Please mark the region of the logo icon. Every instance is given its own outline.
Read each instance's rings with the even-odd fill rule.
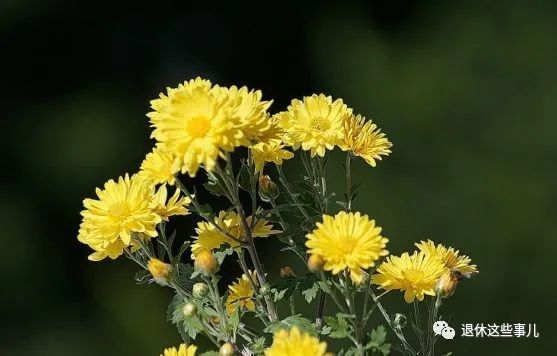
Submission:
[[[451,327],[450,327],[446,321],[440,320],[434,323],[432,327],[435,334],[437,335],[441,335],[443,338],[448,339],[453,339],[455,335],[455,330]]]

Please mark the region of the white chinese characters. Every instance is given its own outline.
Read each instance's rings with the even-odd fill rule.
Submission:
[[[468,323],[470,324],[462,324],[462,337],[491,338],[539,338],[540,336],[535,323],[513,323],[515,324],[507,323],[503,323],[499,324],[495,323],[478,323],[474,324]]]

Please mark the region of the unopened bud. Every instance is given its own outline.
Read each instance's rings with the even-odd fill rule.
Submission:
[[[404,314],[398,313],[396,313],[393,317],[392,319],[395,327],[399,329],[402,329],[406,326],[407,322],[407,318]]]
[[[194,298],[198,299],[202,299],[208,294],[209,290],[208,286],[204,283],[198,282],[200,283],[195,283],[192,288],[192,294]]]
[[[235,352],[234,346],[230,343],[226,343],[222,345],[219,351],[219,356],[233,356]]]
[[[217,262],[212,252],[208,250],[202,250],[196,257],[194,265],[197,270],[206,277],[214,275],[218,271],[218,267]]]
[[[272,181],[268,175],[262,175],[259,179],[259,195],[262,200],[266,202],[271,202],[275,200],[279,195],[279,189],[277,185]]]
[[[280,269],[280,276],[283,277],[296,277],[296,274],[290,266],[285,266]]]
[[[216,325],[220,324],[220,318],[217,316],[210,316],[209,318],[209,322],[214,325]]]
[[[197,311],[197,308],[195,304],[191,303],[187,303],[183,306],[182,311],[184,316],[188,318],[193,316],[196,315]]]
[[[307,263],[309,271],[316,273],[322,271],[323,266],[325,262],[322,256],[316,254],[312,254],[309,258]]]
[[[259,291],[263,296],[269,295],[271,293],[271,289],[269,285],[265,284],[263,285],[262,285]]]
[[[448,271],[442,275],[437,283],[436,290],[437,294],[442,298],[447,298],[453,295],[459,282],[462,278],[462,274],[458,271]]]
[[[151,258],[148,262],[147,267],[154,279],[159,285],[165,286],[169,284],[170,277],[172,269],[171,265],[163,262],[155,258]]]

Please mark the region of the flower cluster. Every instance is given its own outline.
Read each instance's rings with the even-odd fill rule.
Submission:
[[[197,77],[168,90],[150,103],[152,111],[148,115],[155,144],[133,175],[126,174],[96,189],[96,197],[85,199],[78,239],[94,251],[88,258],[93,261],[125,255],[144,269],[137,277],[138,283],[151,282],[174,290],[175,295],[169,306],[169,313],[184,342],[178,346],[165,349],[161,356],[193,356],[198,348],[191,342],[202,334],[219,349],[218,355],[330,355],[325,338],[345,339],[349,345],[345,354],[388,354],[391,349],[383,325],[371,326],[371,313],[378,307],[397,339],[397,348],[411,355],[431,354],[436,340],[429,324],[422,331],[419,313],[412,318],[420,343],[418,351],[404,337],[404,314],[391,318],[381,304],[381,298],[390,291],[401,291],[406,302],[415,304],[413,311],[419,311],[419,303],[429,296],[434,299],[429,310],[428,323],[435,323],[441,302],[453,295],[460,279],[476,274],[478,270],[469,257],[452,248],[428,240],[415,243],[417,250],[392,257],[387,248],[388,240],[374,218],[352,209],[359,187],[352,182],[351,161],[358,157],[372,167],[391,152],[392,144],[374,122],[354,112],[343,100],[320,94],[294,99],[284,111],[270,113],[271,100],[264,100],[261,91],[235,86],[223,87]],[[327,152],[337,148],[345,154],[346,190],[342,202],[327,187]],[[262,237],[273,241],[281,257],[289,254],[298,261],[298,267],[284,266],[277,273],[266,271],[257,245]],[[229,209],[216,212],[193,193],[182,175],[194,177],[202,173],[207,177],[203,188],[229,202]],[[195,235],[189,238],[168,229],[172,217],[190,214],[196,218]],[[220,268],[225,258],[234,259],[243,273],[227,286],[221,285]],[[302,180],[291,182],[283,172],[282,164],[298,157],[304,170]],[[317,309],[311,318],[296,311],[297,294]],[[324,313],[326,299],[337,312]],[[363,300],[363,305],[356,305],[355,300]]]

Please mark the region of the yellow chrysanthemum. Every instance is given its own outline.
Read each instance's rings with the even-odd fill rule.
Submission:
[[[392,144],[371,120],[366,121],[365,117],[350,115],[345,118],[343,129],[343,141],[340,147],[345,151],[350,151],[353,155],[361,157],[372,167],[376,167],[376,160],[381,160],[382,155],[387,156],[391,151]]]
[[[272,140],[268,143],[258,143],[252,146],[251,149],[252,158],[254,162],[256,171],[260,171],[263,169],[265,162],[272,162],[278,165],[282,164],[284,159],[285,160],[291,159],[294,155],[293,153],[285,149],[285,146],[283,142],[279,140]]]
[[[195,356],[197,349],[196,345],[191,345],[181,344],[177,350],[175,347],[170,348],[166,348],[163,353],[159,356]]]
[[[217,229],[213,224],[206,222],[199,222],[196,231],[197,235],[192,246],[193,259],[200,252],[206,250],[214,250],[225,243],[234,248],[239,247],[239,243]],[[218,217],[215,217],[214,222],[224,231],[238,240],[244,240],[244,230],[239,215],[232,211],[229,212],[221,211]],[[276,234],[282,232],[279,230],[273,230],[273,226],[264,219],[258,219],[252,229],[252,237],[266,237],[272,234]],[[252,217],[247,217],[247,221],[251,226]]]
[[[377,269],[377,273],[372,276],[372,283],[380,286],[380,288],[387,290],[399,290],[404,291],[404,298],[407,303],[412,303],[416,297],[421,302],[425,295],[435,296],[435,287],[438,280],[443,274],[447,270],[445,266],[439,259],[426,254],[422,252],[415,251],[413,255],[404,252],[400,257],[396,256],[389,256]]]
[[[253,300],[253,296],[255,292],[249,278],[246,274],[244,274],[236,280],[238,281],[228,286],[229,292],[225,305],[228,313],[233,314],[237,308],[245,308],[251,311],[255,311],[255,304]],[[252,274],[252,278],[255,282],[256,278]]]
[[[262,95],[261,91],[250,90],[246,87],[239,88],[235,86],[230,87],[230,88],[215,86],[215,90],[219,90],[221,95],[229,98],[232,109],[231,115],[235,121],[239,122],[239,127],[248,141],[260,141],[262,137],[268,135],[273,128],[272,122],[267,111],[273,101],[262,101]]]
[[[281,113],[277,115],[280,125],[286,130],[287,142],[296,148],[301,146],[303,150],[310,150],[312,158],[314,155],[324,156],[326,149],[332,150],[334,146],[342,144],[343,132],[343,124],[346,118],[351,115],[352,111],[345,105],[341,99],[333,101],[331,97],[322,94],[318,95],[315,94],[309,97],[304,97],[302,101],[294,99],[286,112]]]
[[[471,264],[471,259],[465,255],[460,255],[460,251],[456,250],[456,251],[451,247],[448,248],[441,244],[436,245],[432,240],[421,241],[415,245],[418,249],[428,255],[439,258],[444,264],[448,268],[452,271],[457,271],[464,275],[469,276],[470,274],[479,272],[476,265]]]
[[[309,334],[301,332],[298,328],[294,326],[289,331],[282,329],[278,331],[274,334],[272,345],[264,351],[265,356],[320,356],[329,355],[326,352],[327,346],[326,342],[320,342],[319,339]]]
[[[159,187],[154,196],[154,200],[155,204],[154,210],[163,220],[168,221],[170,216],[179,215],[185,215],[189,214],[187,207],[191,202],[191,199],[188,197],[180,195],[180,190],[176,189],[173,195],[167,200],[168,195],[166,186],[164,185]]]
[[[167,183],[171,185],[175,185],[175,175],[181,169],[176,163],[174,155],[169,152],[167,152],[160,148],[154,148],[151,153],[147,154],[141,165],[138,175],[139,177],[152,184],[160,184]]]
[[[364,270],[372,267],[381,256],[386,256],[389,252],[385,249],[388,239],[380,235],[382,229],[375,225],[375,221],[369,219],[367,215],[362,215],[358,212],[354,213],[341,211],[333,217],[328,215],[323,215],[323,223],[317,223],[317,228],[311,233],[306,235],[307,239],[308,254],[321,256],[325,263],[323,268],[336,274],[346,269],[350,270],[351,279],[358,284],[362,281]]]
[[[194,177],[201,164],[209,171],[212,171],[219,157],[224,157],[224,152],[230,152],[242,142],[246,140],[234,113],[234,102],[219,88],[212,88],[209,81],[197,78],[178,86],[176,89],[167,88],[167,96],[161,93],[159,99],[151,100],[151,106],[154,111],[147,114],[154,129],[151,136],[159,142],[161,148],[174,154],[180,166],[182,172]]]
[[[136,233],[138,238],[149,238],[157,236],[156,225],[161,221],[161,217],[153,211],[154,189],[138,179],[136,174],[130,178],[127,174],[116,181],[110,180],[104,184],[104,189],[96,189],[97,199],[85,199],[83,203],[85,208],[81,213],[83,218],[78,237],[79,241],[90,246],[95,252],[89,256],[90,260],[97,261],[109,257],[113,259],[121,255],[124,247],[134,245],[132,234]]]

